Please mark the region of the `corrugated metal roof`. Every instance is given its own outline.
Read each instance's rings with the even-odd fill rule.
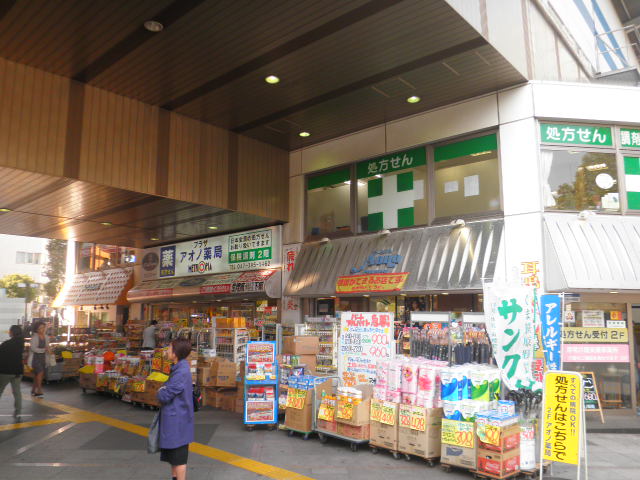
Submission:
[[[546,214],[544,219],[545,229],[545,268],[546,290],[551,291],[575,291],[584,289],[595,290],[640,290],[640,218],[627,216],[614,216],[596,215],[582,221],[574,214]]]
[[[316,243],[303,245],[294,270],[285,289],[285,295],[311,297],[335,295],[338,276],[350,275],[352,267],[360,267],[372,253],[388,250],[401,256],[400,262],[386,273],[410,272],[402,291],[406,293],[453,290],[482,290],[482,279],[492,280],[496,269],[504,224],[503,219],[469,222],[462,228],[449,225],[397,231],[387,234],[376,234],[337,239],[324,244]]]

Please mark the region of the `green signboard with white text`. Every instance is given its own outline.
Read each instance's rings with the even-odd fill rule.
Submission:
[[[612,128],[608,127],[579,125],[547,123],[540,123],[541,141],[545,143],[593,146],[613,146]]]
[[[424,146],[416,148],[360,162],[357,165],[357,178],[362,179],[406,169],[426,165],[426,151]]]
[[[640,129],[620,128],[620,147],[625,148],[640,149]]]

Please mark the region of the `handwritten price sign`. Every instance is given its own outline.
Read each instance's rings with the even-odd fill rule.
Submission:
[[[496,426],[483,424],[478,424],[477,429],[478,439],[484,443],[496,446],[500,446],[501,436],[501,428]]]
[[[380,423],[392,426],[396,425],[396,418],[397,406],[394,404],[385,402],[382,406],[381,411]]]
[[[370,417],[371,421],[375,421],[380,422],[381,415],[382,413],[381,404],[377,401],[373,401],[371,402],[371,406]]]
[[[304,408],[307,392],[308,391],[291,388],[289,388],[287,394],[287,402],[286,407],[300,410]]]
[[[320,407],[319,406],[318,418],[326,421],[331,422],[335,421],[335,404],[336,400],[334,396],[325,396],[322,400]]]
[[[354,406],[352,398],[344,397],[339,397],[337,413],[337,417],[341,419],[347,420],[351,420],[353,417],[353,408]]]
[[[399,405],[399,423],[400,427],[409,428],[411,427],[411,417],[412,407],[408,405]]]
[[[426,413],[424,409],[420,407],[414,407],[411,409],[410,422],[410,427],[411,429],[423,432],[426,430]]]
[[[442,419],[442,443],[467,448],[474,448],[474,443],[475,435],[473,422],[466,422],[447,419]]]

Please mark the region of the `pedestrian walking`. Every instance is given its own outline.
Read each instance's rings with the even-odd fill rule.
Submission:
[[[170,463],[173,480],[186,480],[186,475],[189,445],[194,439],[194,422],[193,391],[191,371],[187,358],[191,351],[191,344],[189,340],[182,338],[177,338],[171,342],[168,352],[169,359],[174,362],[169,379],[158,391],[157,398],[161,404],[159,445],[161,454],[161,461]]]
[[[23,373],[23,363],[24,339],[22,329],[19,325],[13,325],[9,329],[10,339],[0,344],[0,398],[1,398],[5,388],[10,383],[14,399],[14,417],[17,421],[20,419],[22,403],[21,388],[21,381]]]
[[[156,345],[156,326],[158,322],[156,320],[152,320],[149,325],[149,326],[144,329],[143,334],[143,340],[142,349],[155,349]]]
[[[42,387],[47,365],[47,357],[50,353],[49,342],[46,332],[46,326],[44,322],[37,322],[33,327],[33,333],[31,339],[30,350],[28,364],[32,368],[34,376],[33,384],[31,392],[32,396],[43,397]]]

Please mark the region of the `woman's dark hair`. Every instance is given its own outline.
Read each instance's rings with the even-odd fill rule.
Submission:
[[[191,343],[189,339],[183,338],[177,338],[172,341],[171,344],[173,352],[179,360],[185,359],[191,352]]]
[[[38,321],[33,324],[32,329],[33,334],[36,334],[41,325],[46,325],[45,323],[41,321]]]
[[[23,337],[23,331],[20,325],[12,325],[9,330],[11,337],[15,338],[19,338]]]
[[[156,320],[152,320],[150,323],[151,326],[156,325],[157,325],[158,322]]]

